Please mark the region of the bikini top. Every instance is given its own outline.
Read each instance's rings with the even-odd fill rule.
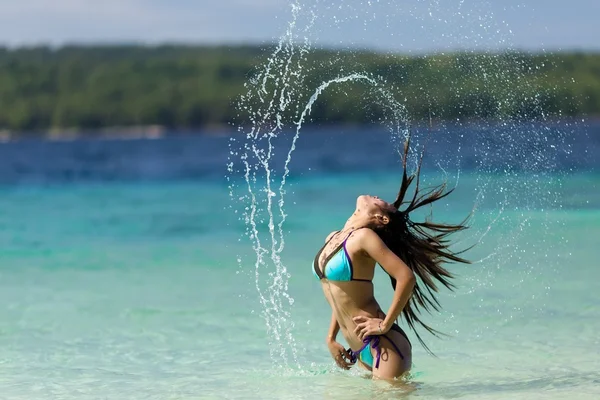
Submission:
[[[372,282],[368,279],[357,279],[353,278],[353,268],[351,260],[346,248],[346,241],[353,232],[352,230],[343,241],[328,257],[325,261],[324,271],[321,271],[319,264],[319,259],[322,252],[335,235],[332,236],[319,251],[316,256],[313,263],[313,275],[320,280],[325,278],[331,281],[361,281]]]

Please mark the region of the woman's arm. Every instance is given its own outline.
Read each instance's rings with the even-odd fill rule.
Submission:
[[[356,317],[353,320],[359,324],[355,330],[361,340],[364,336],[381,334],[388,332],[408,302],[412,294],[416,280],[414,273],[397,255],[390,250],[376,233],[369,229],[361,229],[358,237],[361,247],[366,254],[372,258],[392,277],[397,281],[392,303],[388,311],[384,320],[376,318]]]
[[[341,344],[337,342],[336,338],[339,331],[340,327],[334,312],[332,311],[331,319],[327,337],[326,339],[326,343],[330,352],[336,363],[339,367],[348,370],[353,364],[350,355],[347,351]],[[335,234],[340,231],[334,231],[329,234],[326,239],[326,244]]]
[[[332,356],[339,367],[348,370],[353,364],[350,355],[347,351],[341,344],[336,341],[336,337],[340,327],[334,313],[332,312],[331,322],[327,338],[326,339],[326,343]]]
[[[335,312],[332,312],[332,315],[329,329],[326,341],[328,343],[332,341],[336,341],[337,334],[339,331],[339,324],[335,316]]]

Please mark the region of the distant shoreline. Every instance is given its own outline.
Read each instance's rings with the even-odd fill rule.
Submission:
[[[8,49],[0,47],[0,80],[0,140],[6,141],[25,136],[43,137],[52,140],[71,140],[77,136],[157,139],[171,131],[229,133],[248,119],[244,112],[258,109],[261,99],[250,96],[248,108],[238,107],[243,93],[256,91],[247,85],[260,78],[270,46],[116,46],[93,46],[35,47]],[[600,53],[574,51],[547,54],[504,51],[494,52],[460,52],[410,56],[362,50],[340,51],[314,48],[298,61],[303,72],[280,70],[271,84],[275,101],[261,103],[262,112],[287,124],[293,124],[298,112],[318,86],[357,71],[381,83],[393,93],[395,104],[415,121],[428,121],[430,117],[439,121],[515,120],[600,115]],[[305,122],[326,125],[357,125],[390,119],[388,105],[381,103],[381,95],[372,90],[373,83],[349,79],[342,85],[333,85],[320,95]],[[286,104],[280,103],[284,92],[287,97]]]
[[[92,139],[103,140],[157,140],[172,136],[193,135],[216,136],[234,136],[238,135],[237,129],[229,125],[216,125],[194,128],[185,127],[179,128],[170,128],[156,125],[124,127],[120,126],[110,127],[94,130],[86,129],[55,129],[47,131],[21,132],[0,131],[0,143],[5,143],[30,139],[61,142]],[[514,120],[510,122],[518,125],[530,123],[545,125],[554,125],[580,123],[594,125],[600,123],[600,115],[595,116],[563,118],[550,118],[539,120],[518,121]],[[378,127],[384,129],[384,125],[370,124],[313,124],[307,123],[304,128],[313,132],[320,130],[326,131],[335,130],[356,130],[363,129],[372,131]],[[452,127],[458,126],[468,128],[473,128],[479,126],[495,126],[507,122],[503,120],[490,120],[448,121],[433,121],[431,126],[435,129],[441,125]],[[428,129],[430,124],[425,121],[413,124],[416,129]],[[296,127],[289,127],[286,131],[293,131]]]

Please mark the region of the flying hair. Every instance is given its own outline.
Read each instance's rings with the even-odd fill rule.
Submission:
[[[459,256],[470,248],[457,252],[450,249],[449,235],[469,228],[466,224],[470,215],[457,225],[434,223],[428,217],[422,222],[413,222],[410,218],[410,213],[426,205],[430,205],[452,193],[454,189],[446,190],[446,183],[420,191],[420,177],[424,151],[422,152],[415,172],[409,175],[407,171],[407,163],[410,146],[410,132],[404,144],[402,163],[403,172],[401,185],[396,200],[392,203],[397,210],[389,215],[389,223],[374,230],[389,248],[413,271],[417,278],[411,297],[401,314],[420,342],[429,353],[433,354],[423,340],[416,328],[418,324],[437,337],[444,334],[434,329],[421,320],[420,314],[425,311],[431,314],[431,310],[440,311],[442,307],[436,297],[439,283],[451,290],[456,289],[451,280],[455,277],[442,265],[446,263],[469,263],[471,262]],[[405,200],[410,187],[415,182],[414,194],[409,200]],[[396,280],[390,276],[392,287],[396,288]]]

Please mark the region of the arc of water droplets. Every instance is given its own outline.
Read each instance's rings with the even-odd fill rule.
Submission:
[[[378,88],[377,80],[362,74],[354,73],[349,75],[332,79],[321,84],[313,93],[295,124],[296,128],[294,136],[286,158],[283,175],[280,182],[278,193],[279,197],[278,210],[281,218],[277,226],[277,238],[275,234],[275,219],[273,209],[273,199],[277,194],[273,192],[271,184],[271,170],[269,164],[273,149],[272,140],[277,130],[272,130],[267,136],[268,151],[265,157],[261,151],[254,142],[251,147],[252,152],[258,159],[266,174],[265,181],[266,205],[269,216],[268,228],[270,233],[271,246],[270,253],[276,271],[268,273],[272,278],[266,296],[261,289],[260,274],[259,270],[265,265],[264,256],[268,251],[261,243],[256,223],[257,208],[256,195],[253,190],[250,177],[251,167],[246,157],[245,161],[247,186],[252,200],[250,212],[246,220],[251,226],[254,249],[257,255],[255,266],[255,283],[263,306],[269,332],[272,334],[271,355],[275,356],[278,350],[280,357],[289,368],[286,345],[290,347],[294,362],[299,366],[298,355],[292,331],[294,327],[290,312],[286,310],[283,304],[284,299],[293,306],[293,299],[287,292],[290,275],[281,260],[281,254],[285,245],[283,229],[287,216],[284,210],[285,200],[285,184],[290,171],[289,164],[306,117],[310,114],[313,105],[327,88],[334,84],[340,84],[351,81],[364,81]],[[383,104],[388,106],[392,113],[395,124],[390,130],[399,133],[403,126],[400,122],[405,115],[403,106],[396,102],[387,91],[380,87],[377,91],[385,100]],[[252,182],[256,184],[256,177],[253,176]],[[254,136],[255,141],[259,136]]]
[[[294,89],[290,84],[293,79],[300,77],[302,56],[310,50],[307,43],[296,51],[293,41],[293,31],[298,15],[299,7],[296,2],[292,7],[292,18],[285,36],[280,41],[257,82],[260,86],[256,92],[261,104],[265,105],[266,109],[259,109],[254,115],[252,130],[247,136],[251,143],[245,145],[246,153],[242,158],[245,170],[244,174],[251,203],[245,215],[245,219],[256,255],[255,270],[255,284],[263,310],[269,336],[271,358],[276,361],[280,360],[289,368],[287,347],[290,348],[295,364],[299,366],[296,346],[292,332],[294,326],[289,309],[284,308],[284,299],[291,306],[295,300],[288,294],[288,283],[290,275],[280,259],[285,245],[283,227],[287,217],[284,210],[285,200],[285,185],[289,172],[289,164],[306,117],[310,114],[313,105],[330,85],[362,80],[377,88],[377,93],[384,101],[379,103],[392,113],[391,121],[387,121],[390,132],[399,140],[401,132],[405,132],[405,119],[407,115],[404,106],[396,101],[392,95],[379,85],[376,80],[364,74],[355,73],[323,82],[313,93],[295,124],[296,130],[285,162],[283,175],[278,190],[279,199],[277,203],[280,218],[276,233],[273,209],[273,198],[277,196],[272,187],[272,172],[269,164],[274,151],[272,140],[283,128],[282,116],[292,102]],[[259,190],[266,192],[266,210],[268,214],[268,226],[271,244],[270,248],[270,258],[276,270],[268,273],[271,281],[266,291],[261,288],[261,269],[267,267],[266,255],[269,251],[261,240],[257,222],[258,216],[262,210],[258,208],[256,188],[258,182],[256,173],[261,166],[265,173],[265,186]],[[258,161],[258,166],[250,165],[248,154],[253,155]],[[269,91],[268,84],[272,81],[275,85],[272,97],[268,99]],[[262,133],[262,127],[275,120],[274,126]],[[295,56],[299,58],[297,70],[292,67]],[[267,149],[262,149],[259,142],[266,138]],[[398,152],[402,151],[401,141],[398,141]],[[282,52],[287,55],[287,59],[280,56]]]
[[[293,100],[293,87],[290,83],[292,79],[301,77],[302,58],[308,51],[310,45],[306,42],[296,51],[293,32],[299,15],[300,6],[297,1],[292,4],[292,17],[285,35],[280,40],[263,71],[256,81],[260,85],[255,92],[259,100],[266,108],[256,110],[252,119],[253,127],[247,138],[250,143],[244,145],[246,152],[241,158],[244,168],[244,175],[251,204],[244,213],[249,236],[253,243],[253,249],[256,253],[255,270],[255,284],[263,310],[261,311],[266,323],[271,358],[282,360],[287,368],[289,366],[284,338],[291,347],[294,360],[298,366],[297,354],[290,326],[291,321],[290,314],[283,305],[283,297],[292,305],[294,300],[286,293],[289,275],[280,258],[281,251],[276,246],[280,242],[283,249],[283,236],[281,226],[279,230],[279,238],[275,238],[275,228],[272,202],[275,195],[271,188],[271,172],[269,161],[273,153],[272,140],[282,128],[282,115]],[[273,279],[266,292],[261,287],[260,270],[266,267],[265,255],[269,252],[262,242],[257,224],[257,218],[260,211],[257,206],[257,194],[254,189],[257,184],[257,171],[260,165],[266,173],[266,184],[265,188],[271,244],[270,258],[277,270],[268,274]],[[275,119],[275,126],[261,135],[261,128]],[[276,87],[269,101],[265,99],[269,95],[268,84],[272,81]],[[268,148],[266,154],[257,143],[266,137]],[[250,165],[249,154],[257,158],[259,166]],[[292,66],[296,56],[299,60],[296,71]],[[253,98],[250,92],[244,102]],[[288,325],[284,330],[282,324]],[[282,208],[279,212],[284,216]]]
[[[296,47],[293,42],[293,32],[300,8],[298,1],[294,0],[292,7],[292,20],[285,35],[280,41],[256,83],[255,91],[250,96],[255,95],[263,107],[253,114],[253,128],[248,137],[251,143],[246,145],[246,154],[242,156],[249,198],[251,203],[245,214],[245,222],[256,253],[255,272],[255,282],[269,334],[271,358],[288,366],[289,347],[297,366],[298,362],[296,347],[292,333],[294,326],[289,309],[283,306],[286,301],[293,306],[293,300],[288,293],[289,274],[281,259],[281,254],[285,246],[283,228],[287,216],[284,210],[285,185],[289,172],[289,164],[305,119],[310,113],[313,105],[323,91],[333,84],[361,80],[375,86],[385,100],[386,94],[374,79],[362,74],[352,74],[322,83],[313,93],[295,124],[296,130],[287,157],[277,194],[273,190],[270,160],[273,153],[272,139],[282,130],[284,113],[293,103],[298,82],[302,79],[303,56],[310,50],[308,44]],[[271,245],[269,250],[257,227],[264,211],[257,202],[262,200],[260,192],[265,192]],[[381,105],[389,107],[397,124],[391,131],[400,133],[402,129],[400,122],[407,115],[401,116],[403,107],[394,102],[391,96]],[[482,240],[503,215],[507,203],[506,196],[498,213],[478,239]],[[525,164],[526,169],[535,167],[547,161],[546,153],[533,153],[532,162]],[[478,198],[476,203],[483,202],[483,194],[491,184],[482,182],[478,175]],[[494,172],[494,167],[485,163],[486,157],[482,157],[476,169],[481,173]],[[479,146],[478,154],[486,155],[488,141],[484,140]],[[256,173],[262,168],[266,175],[266,185],[262,185]],[[264,275],[261,270],[267,271],[270,281],[267,289],[263,285]],[[276,225],[273,204],[277,204],[280,220]],[[487,79],[487,66],[479,64],[480,73]],[[499,132],[499,136],[511,144],[509,133]],[[259,165],[252,165],[248,157],[256,157]],[[268,268],[269,252],[271,261],[275,266],[275,270]],[[533,134],[531,140],[534,144],[541,138]],[[523,150],[513,149],[516,155],[523,155]],[[502,65],[502,59],[496,59],[494,65]],[[513,176],[516,172],[511,169],[507,174]],[[274,202],[275,196],[279,196],[278,202]],[[435,1],[436,8],[439,2]]]
[[[283,210],[284,204],[284,198],[285,192],[284,188],[289,171],[289,164],[291,161],[292,154],[296,147],[296,143],[300,135],[301,128],[306,116],[310,114],[313,105],[323,91],[333,84],[337,84],[355,80],[365,80],[373,85],[377,84],[375,80],[362,74],[355,73],[350,75],[333,79],[323,83],[319,86],[310,98],[301,115],[296,123],[296,131],[289,150],[287,156],[284,167],[284,173],[280,184],[279,191],[280,197],[278,205],[282,218],[278,226],[280,237],[283,238],[283,227],[286,217]],[[278,250],[280,253],[283,249],[283,239]]]
[[[282,227],[286,219],[286,215],[283,211],[286,179],[289,174],[289,166],[292,154],[296,147],[296,143],[299,138],[301,129],[306,116],[310,114],[313,105],[321,94],[332,84],[338,84],[353,81],[363,80],[375,86],[378,86],[378,82],[372,78],[366,75],[358,73],[354,73],[349,75],[332,79],[321,84],[315,91],[309,100],[298,120],[296,123],[296,131],[289,150],[287,156],[284,167],[284,173],[280,184],[279,191],[280,197],[278,205],[282,218],[278,226],[280,237],[283,238],[283,232]],[[393,96],[382,88],[379,88],[379,92],[388,104],[389,110],[393,113],[393,117],[395,124],[394,128],[391,128],[392,133],[399,133],[403,128],[400,123],[405,115],[403,112],[405,108],[393,98]],[[284,243],[282,239],[278,252],[282,252]],[[400,145],[397,150],[400,151]]]
[[[247,228],[247,233],[253,243],[252,247],[256,255],[254,276],[255,284],[267,328],[271,358],[275,361],[282,361],[285,367],[289,367],[287,347],[290,347],[294,363],[299,366],[297,352],[292,330],[294,326],[290,312],[284,305],[285,300],[291,306],[295,300],[288,294],[288,283],[290,276],[282,262],[281,255],[285,245],[283,227],[287,216],[284,210],[284,202],[286,178],[289,174],[289,164],[305,118],[311,112],[312,106],[322,92],[333,84],[357,80],[364,80],[376,86],[376,80],[361,74],[353,74],[343,77],[336,78],[321,84],[312,95],[295,124],[296,130],[292,145],[288,151],[283,175],[279,187],[279,200],[277,204],[280,220],[275,234],[275,217],[273,211],[273,199],[276,195],[272,187],[272,173],[269,162],[273,154],[272,140],[283,128],[283,114],[289,107],[292,102],[296,80],[301,81],[304,57],[311,47],[306,39],[303,45],[296,47],[294,43],[294,32],[301,7],[296,0],[292,5],[292,17],[285,35],[280,40],[276,48],[268,60],[262,72],[253,83],[253,87],[242,101],[250,101],[256,97],[262,107],[255,110],[251,118],[253,126],[244,145],[245,153],[241,156],[250,206],[245,209],[244,218]],[[271,245],[269,250],[262,240],[258,226],[263,210],[259,209],[260,191],[266,192],[266,207]],[[261,270],[267,271],[267,253],[276,269],[267,273],[271,280],[266,290],[262,287]],[[261,167],[265,173],[265,186],[258,189],[259,181],[256,174]],[[309,30],[315,19],[314,15],[305,29]],[[252,165],[250,158],[256,157],[258,165]],[[390,106],[391,111],[398,112],[398,107]],[[233,172],[233,163],[229,163],[229,171]],[[261,146],[260,142],[266,139],[266,146]],[[233,187],[230,185],[230,195],[233,196]],[[268,88],[269,84],[273,84],[274,88]],[[293,64],[296,57],[297,65]],[[264,126],[270,127],[263,131]]]
[[[276,195],[273,191],[271,185],[271,171],[269,163],[273,149],[272,139],[277,131],[271,131],[267,137],[268,150],[266,156],[262,156],[259,148],[253,143],[251,147],[254,154],[259,160],[266,173],[265,182],[265,191],[267,196],[266,209],[269,215],[268,225],[271,242],[270,256],[276,271],[268,273],[272,278],[266,297],[261,289],[260,270],[265,263],[263,256],[269,251],[261,244],[259,232],[256,225],[257,204],[250,178],[251,167],[247,160],[244,161],[246,169],[245,176],[249,193],[252,200],[250,212],[246,222],[250,224],[252,231],[253,247],[257,255],[255,266],[255,282],[265,314],[269,333],[273,334],[274,343],[270,346],[272,357],[279,351],[279,355],[284,362],[286,367],[290,367],[287,358],[286,344],[290,348],[295,365],[299,366],[298,355],[292,331],[294,327],[290,313],[283,305],[284,298],[292,306],[293,299],[288,292],[288,284],[290,275],[281,260],[281,254],[285,245],[283,226],[287,217],[284,210],[285,187],[286,179],[289,174],[289,164],[305,118],[310,112],[313,105],[323,91],[333,84],[362,79],[376,85],[374,80],[364,75],[354,74],[348,76],[333,79],[320,85],[309,100],[296,124],[296,131],[285,162],[284,171],[279,187],[278,211],[281,218],[277,226],[277,238],[275,234],[275,219],[273,211],[273,199]],[[252,181],[256,182],[254,176]]]
[[[333,79],[320,85],[309,100],[296,124],[296,132],[285,162],[285,171],[279,187],[279,199],[278,206],[281,219],[278,225],[278,237],[275,236],[275,229],[272,198],[276,196],[271,187],[271,171],[269,164],[273,149],[271,141],[280,125],[281,121],[279,112],[276,116],[277,122],[276,128],[272,130],[266,135],[268,147],[266,156],[256,143],[259,138],[259,128],[254,128],[248,136],[253,141],[251,145],[246,147],[258,160],[260,165],[264,168],[266,175],[267,211],[269,215],[269,230],[271,237],[271,259],[276,267],[275,273],[270,273],[272,281],[266,294],[261,288],[260,275],[260,269],[265,266],[265,256],[268,251],[262,244],[257,224],[257,215],[260,211],[257,207],[257,195],[253,188],[257,183],[256,175],[248,160],[248,153],[241,157],[245,167],[245,178],[251,202],[245,221],[249,226],[250,237],[253,241],[253,248],[257,256],[255,264],[255,282],[267,324],[268,330],[277,345],[270,347],[273,357],[279,347],[279,354],[287,365],[287,361],[284,338],[291,347],[294,359],[297,363],[297,355],[291,330],[294,324],[288,323],[284,333],[281,324],[291,320],[289,312],[283,307],[282,301],[283,297],[292,305],[294,301],[287,292],[289,275],[285,267],[282,263],[280,255],[284,247],[283,225],[287,216],[284,211],[284,202],[286,178],[289,174],[289,165],[304,119],[310,112],[314,103],[325,89],[335,83],[341,83],[353,80],[365,80],[375,85],[376,83],[373,79],[361,74],[353,74],[348,76]],[[286,98],[284,84],[279,97],[280,101]],[[268,119],[272,115],[268,112],[262,115],[262,120]],[[291,96],[287,95],[287,100],[280,109],[285,109]],[[262,89],[265,94],[267,80],[263,80]],[[290,64],[293,53],[291,52],[286,65]],[[272,107],[274,101],[272,98],[268,109]],[[285,75],[281,82],[285,82]],[[286,68],[284,75],[288,73]],[[281,46],[276,51],[280,51]],[[276,54],[271,60],[275,59]]]

